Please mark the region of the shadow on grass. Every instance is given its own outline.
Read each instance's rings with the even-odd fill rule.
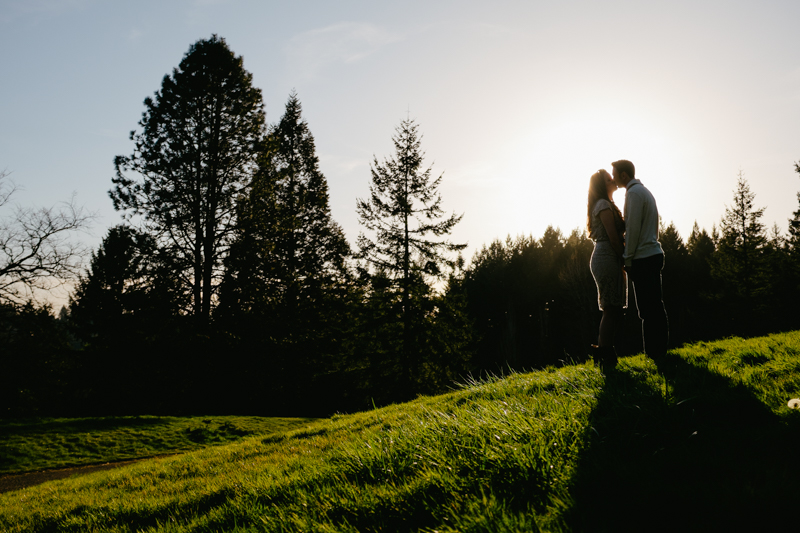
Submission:
[[[592,432],[587,449],[581,459],[573,486],[574,506],[568,518],[572,531],[777,531],[797,521],[796,493],[800,476],[800,463],[796,456],[796,446],[800,439],[800,416],[779,417],[753,395],[748,389],[706,369],[694,366],[671,352],[658,368],[668,383],[666,394],[656,383],[651,365],[649,372],[623,362],[618,370],[608,373],[604,390],[591,417]]]

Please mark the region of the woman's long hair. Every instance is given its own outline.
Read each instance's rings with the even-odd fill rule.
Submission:
[[[592,212],[597,201],[601,199],[609,200],[611,204],[612,210],[615,216],[622,220],[622,215],[619,209],[613,201],[609,199],[608,191],[606,185],[606,176],[610,176],[605,169],[600,169],[591,176],[588,193],[587,212],[587,232],[592,239]]]

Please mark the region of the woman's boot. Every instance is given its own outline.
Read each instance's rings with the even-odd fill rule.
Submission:
[[[597,363],[599,362],[599,346],[595,344],[591,344],[588,350],[588,354],[591,359]]]
[[[607,347],[608,346],[603,347],[592,345],[594,349],[593,357],[596,363],[602,368],[607,370],[616,367],[618,360],[617,354],[615,349],[613,346]]]

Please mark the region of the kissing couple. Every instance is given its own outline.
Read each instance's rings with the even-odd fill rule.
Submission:
[[[594,360],[606,369],[613,369],[617,363],[615,341],[628,301],[628,279],[630,279],[634,301],[641,321],[644,352],[655,361],[660,362],[666,354],[668,342],[668,319],[663,302],[661,273],[664,263],[664,252],[658,240],[659,228],[659,216],[655,199],[649,190],[636,178],[634,164],[626,159],[612,163],[612,175],[602,168],[590,177],[587,207],[587,228],[589,236],[595,243],[589,266],[597,287],[599,308],[602,312],[597,345],[591,345]],[[625,188],[624,216],[613,200],[613,193],[620,187]]]

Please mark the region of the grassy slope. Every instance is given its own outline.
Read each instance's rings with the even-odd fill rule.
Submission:
[[[22,472],[130,459],[199,449],[209,445],[239,440],[243,436],[286,431],[304,425],[314,419],[242,417],[235,416],[219,417],[171,417],[140,416],[72,419],[0,420],[0,474]]]
[[[573,530],[606,531],[784,531],[787,519],[796,524],[795,492],[800,474],[800,463],[793,455],[800,438],[800,411],[788,409],[787,400],[800,397],[800,331],[747,340],[735,338],[689,346],[673,351],[654,374],[655,365],[641,357],[626,359],[620,372],[608,376],[590,420],[597,432],[582,456],[571,492],[577,503],[570,513]]]
[[[558,530],[569,531],[744,530],[774,530],[783,518],[795,519],[794,493],[800,468],[792,453],[800,433],[800,413],[786,408],[787,399],[800,396],[800,332],[750,340],[732,339],[678,349],[658,368],[642,356],[622,360],[619,370],[606,376],[587,364],[499,379],[443,395],[354,415],[333,417],[281,435],[246,438],[241,442],[64,481],[53,482],[0,496],[0,531],[509,531]]]

